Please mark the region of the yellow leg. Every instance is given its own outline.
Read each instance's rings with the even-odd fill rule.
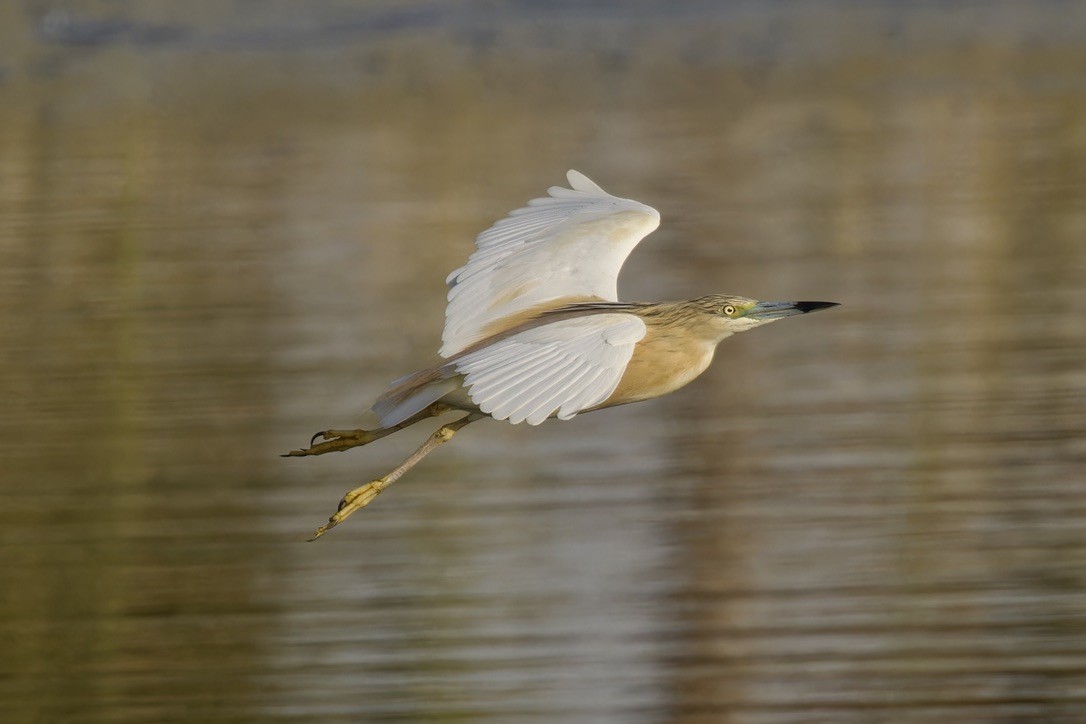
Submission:
[[[316,540],[329,530],[340,523],[356,511],[366,506],[386,488],[401,477],[428,454],[441,445],[447,442],[461,429],[472,422],[486,416],[478,413],[473,413],[445,425],[437,431],[401,464],[384,476],[352,490],[345,494],[339,504],[337,512],[329,518],[329,522],[316,530],[310,541]]]
[[[308,448],[293,450],[280,456],[283,457],[320,455],[325,453],[345,450],[370,443],[423,420],[439,415],[454,409],[440,402],[436,402],[400,423],[389,427],[372,430],[357,429],[353,430],[338,430],[332,429],[319,432],[312,437]],[[324,442],[313,444],[320,437]]]

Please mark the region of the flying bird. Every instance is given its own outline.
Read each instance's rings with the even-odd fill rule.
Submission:
[[[313,436],[308,447],[285,454],[291,457],[318,455],[364,445],[425,420],[454,410],[467,413],[434,432],[412,455],[386,475],[346,493],[328,523],[315,530],[312,541],[366,505],[422,459],[469,424],[484,417],[536,426],[548,419],[569,420],[577,414],[658,397],[684,387],[708,368],[718,344],[729,336],[787,317],[836,306],[832,301],[762,301],[720,293],[687,301],[652,303],[618,301],[617,278],[624,261],[638,243],[660,225],[660,214],[651,206],[609,194],[583,174],[571,169],[566,176],[571,188],[551,187],[548,197],[533,199],[477,236],[475,250],[464,265],[447,276],[448,298],[439,363],[395,381],[371,406],[380,423],[376,429],[324,430]]]

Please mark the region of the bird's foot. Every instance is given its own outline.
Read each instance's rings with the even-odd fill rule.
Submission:
[[[319,432],[313,435],[308,448],[293,450],[280,456],[282,457],[319,455],[330,452],[341,451],[367,444],[383,436],[383,430],[365,430],[361,429],[347,430],[337,430],[333,429]],[[324,441],[317,444],[318,438]]]
[[[366,506],[374,500],[392,481],[387,477],[380,478],[347,492],[338,504],[337,512],[331,516],[326,524],[318,528],[309,540],[314,541],[358,510]]]

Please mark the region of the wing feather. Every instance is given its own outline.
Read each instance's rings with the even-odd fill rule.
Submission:
[[[579,412],[602,401],[613,392],[614,387],[609,386],[602,370],[594,370],[589,378],[582,381],[580,393],[563,403],[559,409],[557,417],[562,420],[569,420]]]
[[[515,397],[511,397],[508,402],[494,409],[500,419],[508,419],[511,424],[518,424],[525,420],[528,416],[537,411],[537,404],[553,393],[555,389],[563,386],[565,377],[577,364],[577,358],[567,358],[551,372],[544,377],[535,379],[531,384],[521,386]],[[548,415],[544,414],[543,419]]]
[[[557,392],[567,389],[569,380],[573,378],[581,360],[573,356],[569,356],[564,359],[562,364],[551,371],[544,377],[536,380],[517,397],[507,417],[511,423],[516,424],[523,421],[533,414],[544,413],[540,419],[540,423],[558,406],[548,409],[543,409],[541,405]]]
[[[633,200],[612,196],[582,174],[571,170],[566,175],[572,188],[551,187],[548,197],[533,199],[477,236],[476,249],[466,264],[446,277],[449,288],[441,355],[448,358],[484,337],[489,326],[516,313],[556,300],[573,298],[617,301],[617,278],[622,265],[636,244],[660,224],[657,210]]]
[[[464,380],[470,399],[484,412],[499,420],[506,419],[515,424],[524,421],[535,426],[554,414],[566,419],[605,400],[616,388],[633,353],[634,346],[646,333],[645,323],[638,316],[626,313],[600,313],[558,321],[527,329],[459,357],[448,363]]]
[[[593,367],[588,363],[581,360],[574,368],[567,372],[566,377],[562,382],[561,386],[553,388],[546,397],[539,400],[532,411],[525,419],[530,425],[537,425],[543,422],[550,415],[553,410],[557,409],[568,396],[567,390],[578,386],[583,378],[593,372]]]
[[[532,385],[538,378],[547,376],[560,356],[556,351],[549,354],[541,355],[538,360],[534,360],[518,368],[511,374],[506,370],[500,367],[495,367],[486,375],[477,375],[474,382],[474,387],[480,397],[492,398],[516,385]]]

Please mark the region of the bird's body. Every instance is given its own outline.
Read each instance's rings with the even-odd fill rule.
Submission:
[[[531,330],[569,320],[604,315],[609,319],[635,318],[644,325],[644,336],[638,340],[616,386],[602,401],[583,410],[595,410],[654,398],[674,391],[688,384],[708,368],[720,339],[732,332],[723,333],[710,314],[702,308],[711,299],[719,307],[727,303],[723,299],[740,300],[732,296],[686,302],[654,303],[595,302],[566,304],[518,315],[507,328],[502,328],[453,357],[402,380],[379,398],[374,406],[382,425],[395,425],[436,400],[454,409],[489,414],[471,396],[463,374],[459,372],[458,362],[464,357]],[[544,419],[557,416],[557,412],[551,409]],[[415,403],[404,405],[405,401],[417,396]],[[443,394],[433,399],[439,390]]]
[[[617,275],[626,257],[638,242],[659,225],[659,212],[639,202],[613,197],[581,174],[569,171],[570,189],[552,187],[549,198],[535,199],[480,234],[468,263],[448,276],[449,296],[440,362],[395,382],[372,406],[381,424],[377,430],[329,430],[318,434],[308,449],[292,451],[291,456],[313,455],[363,445],[412,424],[455,409],[469,414],[443,427],[391,474],[349,492],[327,525],[318,530],[316,538],[360,508],[461,427],[483,417],[535,425],[551,418],[568,419],[579,413],[650,399],[681,389],[709,367],[718,344],[730,335],[785,317],[835,305],[827,302],[763,302],[731,295],[711,295],[684,302],[634,303],[617,301]]]

